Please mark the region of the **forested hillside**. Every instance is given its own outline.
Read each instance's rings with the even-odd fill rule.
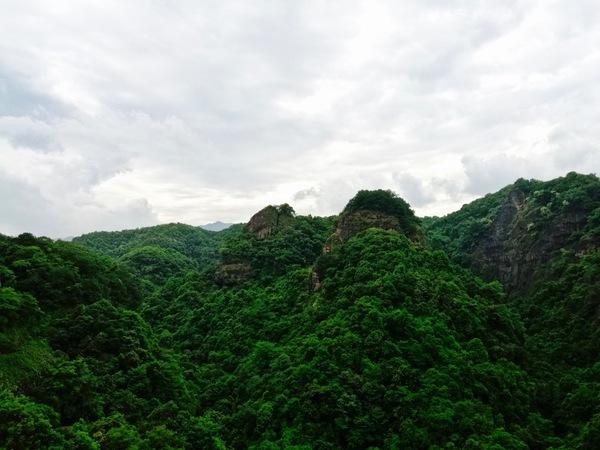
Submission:
[[[405,201],[388,191],[360,191],[337,217],[297,216],[289,205],[268,206],[247,222],[216,233],[181,224],[82,236],[69,243],[30,236],[0,237],[0,448],[135,449],[244,449],[528,449],[597,449],[600,435],[600,181],[594,176],[570,175],[548,182],[520,180],[445,217],[418,219]]]
[[[571,173],[548,182],[522,179],[494,194],[488,195],[443,218],[427,218],[424,223],[431,247],[443,250],[460,264],[489,279],[501,279],[509,289],[509,304],[523,319],[527,336],[526,351],[533,356],[528,370],[536,387],[536,403],[544,414],[554,422],[555,429],[559,434],[578,437],[569,441],[569,447],[596,448],[600,440],[600,228],[600,181],[596,176]]]
[[[165,251],[174,251],[187,258],[192,262],[200,265],[213,262],[217,259],[217,250],[219,239],[222,235],[201,228],[183,224],[167,224],[158,226],[115,232],[94,232],[74,238],[72,242],[82,245],[105,255],[120,258],[126,257],[132,252],[136,252],[144,248],[156,248]]]

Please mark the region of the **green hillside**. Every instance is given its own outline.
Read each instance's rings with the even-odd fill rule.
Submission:
[[[569,436],[568,448],[595,448],[600,440],[600,331],[598,324],[600,309],[600,182],[596,176],[570,173],[563,177],[546,182],[534,180],[519,180],[514,184],[463,207],[460,211],[441,218],[427,218],[424,224],[431,247],[443,250],[456,261],[489,279],[500,279],[511,288],[508,300],[512,309],[522,317],[527,337],[525,350],[533,356],[528,370],[536,386],[536,403],[545,416],[552,420],[558,433]]]
[[[407,203],[389,191],[361,191],[339,217],[296,216],[289,205],[266,207],[248,222],[217,233],[177,223],[128,231],[90,233],[69,243],[24,235],[14,238],[0,237],[0,448],[137,449],[339,449],[595,449],[600,441],[600,344],[598,322],[600,308],[599,181],[596,177],[573,174],[550,182],[520,180],[443,218],[417,219]]]

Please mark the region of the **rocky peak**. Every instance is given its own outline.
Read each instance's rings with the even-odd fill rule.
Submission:
[[[277,229],[289,226],[294,222],[295,214],[294,210],[288,203],[277,206],[269,205],[253,215],[249,222],[246,225],[246,229],[250,232],[255,234],[259,239],[263,239],[269,236]]]
[[[351,199],[339,217],[336,231],[325,246],[325,252],[330,251],[332,246],[338,243],[343,243],[353,236],[370,228],[379,228],[404,234],[413,241],[421,241],[422,237],[418,220],[406,202],[391,191],[382,190],[368,191],[364,190],[358,192],[355,197]]]
[[[342,244],[352,237],[370,228],[378,228],[403,234],[413,241],[421,243],[424,239],[419,220],[404,200],[389,190],[376,190],[372,191],[362,190],[349,202],[338,218],[336,229],[324,245],[322,258],[326,258],[329,253],[338,245]],[[310,274],[309,283],[309,290],[314,291],[319,289],[322,282],[323,272],[317,265]]]
[[[400,233],[407,234],[399,218],[384,212],[376,211],[363,210],[350,213],[342,214],[339,219],[337,230],[342,241],[346,241],[351,237],[369,228],[378,228],[391,231],[396,231]]]

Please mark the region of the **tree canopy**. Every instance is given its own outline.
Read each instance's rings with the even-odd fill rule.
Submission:
[[[0,448],[99,449],[489,449],[596,449],[600,433],[600,336],[597,325],[600,285],[600,184],[595,176],[571,175],[545,183],[526,179],[474,202],[449,216],[422,220],[428,242],[414,242],[409,235],[374,227],[363,229],[324,252],[324,247],[336,230],[336,219],[296,215],[290,205],[279,205],[278,213],[296,217],[262,237],[240,225],[217,233],[177,224],[121,232],[88,234],[68,243],[24,234],[15,238],[0,235]],[[534,268],[530,286],[505,287],[486,270],[503,255],[493,252],[503,246],[547,258],[547,263]],[[341,214],[370,211],[397,217],[407,228],[421,226],[408,204],[390,191],[359,191]],[[218,277],[229,269],[243,274],[223,284]]]

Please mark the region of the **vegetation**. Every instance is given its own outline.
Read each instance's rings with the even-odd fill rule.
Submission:
[[[489,239],[490,234],[498,232],[501,219],[500,211],[512,191],[523,193],[523,205],[509,227],[523,230],[508,234],[509,246],[520,246],[530,259],[538,252],[543,256],[543,263],[536,267],[526,289],[515,289],[508,298],[509,306],[523,318],[527,337],[525,351],[532,356],[526,366],[536,390],[535,402],[543,416],[553,422],[556,432],[565,437],[564,444],[567,448],[597,448],[600,436],[600,358],[600,336],[598,325],[600,300],[600,181],[595,175],[571,174],[548,182],[518,180],[515,184],[466,206],[459,211],[440,219],[429,218],[423,222],[432,246],[446,251],[456,261],[473,268],[478,267],[478,259],[490,257],[483,253],[481,243]]]
[[[556,254],[548,256],[555,257],[563,250],[573,251],[581,248],[597,246],[600,242],[600,180],[594,175],[583,175],[572,172],[566,176],[546,182],[521,179],[499,191],[465,205],[458,211],[441,218],[424,218],[423,223],[431,247],[445,251],[454,260],[468,267],[473,267],[473,256],[480,248],[481,244],[491,239],[496,225],[501,224],[504,217],[500,214],[511,194],[518,194],[522,203],[518,218],[512,224],[522,225],[521,229],[517,229],[515,235],[506,237],[526,246],[531,246],[542,243],[564,229],[568,236],[556,236],[562,240],[553,249]],[[572,229],[568,226],[572,224],[576,226]]]
[[[217,233],[177,224],[113,233],[91,233],[69,243],[24,235],[14,238],[0,236],[0,448],[107,449],[249,448],[260,449],[528,449],[595,449],[600,438],[600,334],[598,324],[600,281],[600,188],[596,177],[573,174],[548,183],[521,180],[446,217],[423,219],[428,245],[416,244],[400,233],[370,227],[323,254],[323,247],[334,232],[335,218],[297,216],[292,222],[260,236],[239,225]],[[497,280],[484,280],[473,273],[481,259],[492,262],[494,254],[485,254],[490,237],[507,218],[507,203],[519,200],[507,236],[551,256],[527,289],[505,290]],[[388,191],[360,191],[343,212],[376,211],[400,218],[408,235],[420,225],[407,203]],[[216,276],[230,266],[248,268],[246,276],[225,285]]]
[[[211,232],[198,227],[181,224],[168,224],[157,226],[117,232],[95,232],[74,238],[73,242],[87,247],[105,255],[117,258],[123,257],[129,253],[144,247],[149,247],[174,251],[189,259],[191,263],[201,267],[216,261],[218,257],[218,248],[221,238],[227,235],[227,230],[221,233]]]

